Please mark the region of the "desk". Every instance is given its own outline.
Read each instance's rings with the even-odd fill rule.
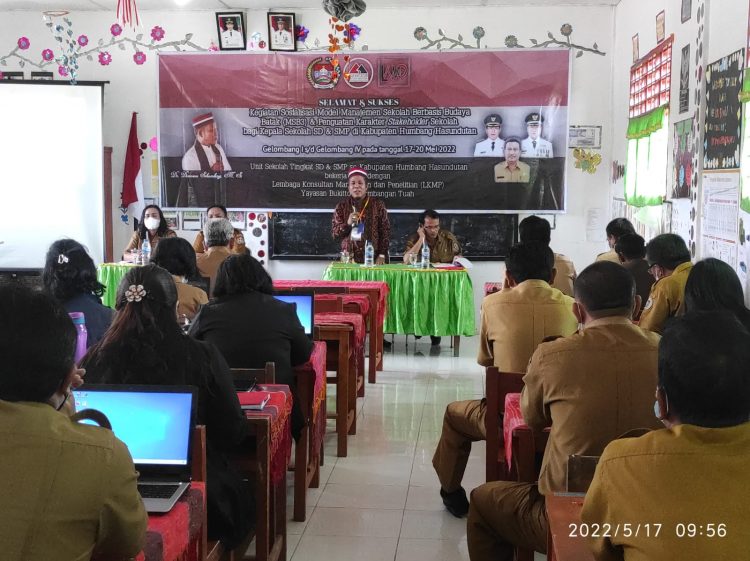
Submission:
[[[384,333],[445,336],[473,336],[475,332],[474,301],[471,278],[466,270],[420,269],[398,264],[364,267],[357,264],[332,263],[326,269],[323,279],[337,281],[378,281],[387,283],[389,288],[387,311],[384,322]]]
[[[549,526],[547,542],[547,555],[548,561],[594,561],[594,557],[587,544],[586,538],[578,537],[570,537],[570,524],[581,524],[581,513],[585,494],[555,494],[546,496],[545,500]]]
[[[205,517],[205,483],[194,482],[178,501],[169,513],[161,514],[153,514],[149,516],[144,550],[136,556],[135,561],[200,561],[200,545]]]
[[[105,286],[105,292],[101,299],[102,304],[113,309],[115,308],[117,290],[120,282],[130,269],[136,266],[132,264],[118,263],[102,263],[97,268],[97,280]]]

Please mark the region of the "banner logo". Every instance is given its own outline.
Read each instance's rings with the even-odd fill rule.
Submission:
[[[354,58],[349,61],[345,67],[343,76],[346,84],[353,88],[358,89],[364,88],[372,82],[374,75],[373,65],[368,60],[361,58]]]
[[[331,89],[335,87],[338,82],[340,71],[340,67],[333,64],[331,57],[318,57],[309,63],[306,72],[307,79],[314,88],[319,89]]]
[[[410,60],[406,57],[399,57],[397,58],[384,58],[379,61],[379,68],[378,77],[380,86],[401,87],[408,87],[410,84]]]

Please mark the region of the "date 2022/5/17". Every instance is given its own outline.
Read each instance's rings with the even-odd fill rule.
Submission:
[[[600,524],[596,523],[589,524],[583,523],[570,523],[569,528],[569,538],[614,538],[618,537],[629,538],[633,537],[652,538],[658,538],[663,531],[668,531],[670,528],[661,523],[604,523]],[[676,538],[723,538],[728,534],[727,524],[723,523],[676,523],[671,528]]]

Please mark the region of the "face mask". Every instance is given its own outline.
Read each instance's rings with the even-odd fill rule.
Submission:
[[[158,218],[149,217],[145,218],[144,223],[145,227],[150,230],[157,230],[160,224],[160,220]]]
[[[658,401],[655,401],[654,404],[654,413],[656,418],[660,420],[661,420],[661,412],[660,407]]]

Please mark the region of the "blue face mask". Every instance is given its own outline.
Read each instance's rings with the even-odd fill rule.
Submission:
[[[658,400],[654,402],[654,413],[656,418],[660,420],[661,420],[661,412]]]

